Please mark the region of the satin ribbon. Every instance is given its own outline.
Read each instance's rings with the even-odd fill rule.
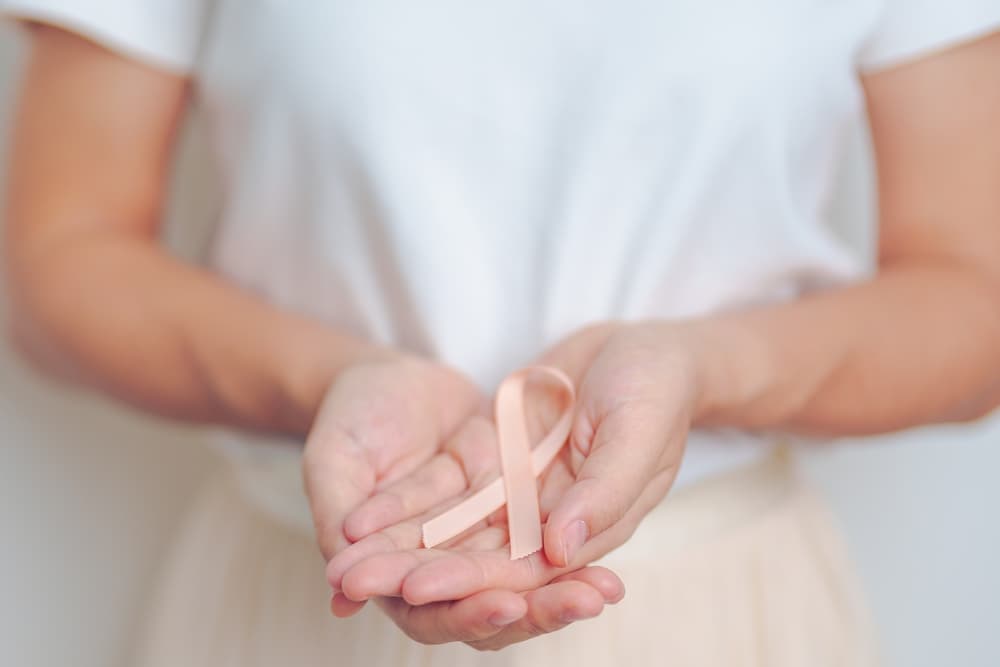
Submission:
[[[560,370],[543,365],[520,370],[507,377],[498,388],[495,409],[502,476],[449,510],[422,525],[424,547],[432,548],[456,536],[490,515],[506,503],[511,559],[521,558],[542,549],[542,531],[536,479],[548,466],[564,445],[570,432],[575,394],[572,381]],[[556,423],[545,437],[532,449],[527,429],[524,401],[527,380],[533,374],[541,374],[555,381],[566,396],[565,407]]]

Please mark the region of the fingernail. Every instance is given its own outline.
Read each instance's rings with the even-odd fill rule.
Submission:
[[[489,617],[489,623],[496,627],[505,627],[520,619],[522,615],[515,612],[508,611],[506,612],[498,612]]]
[[[565,529],[563,534],[565,563],[568,565],[587,540],[589,533],[586,523],[582,520],[577,520],[572,523]]]

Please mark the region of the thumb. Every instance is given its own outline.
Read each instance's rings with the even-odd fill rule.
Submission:
[[[581,391],[577,414],[569,443],[576,479],[550,513],[544,530],[543,543],[547,559],[558,567],[568,567],[585,543],[618,523],[641,496],[649,480],[657,474],[667,430],[663,428],[666,410],[639,399],[623,399],[605,411],[594,414],[594,406],[601,402],[588,395],[586,383]]]
[[[376,484],[376,472],[364,451],[353,442],[347,434],[319,430],[309,436],[303,458],[303,475],[305,488],[313,518],[318,545],[325,560],[329,561],[333,556],[351,543],[343,531],[344,520],[349,513],[364,502],[374,492]]]
[[[316,541],[323,558],[327,562],[351,543],[344,530],[344,520],[348,514],[366,500],[374,491],[376,483],[375,471],[360,448],[345,433],[316,428],[309,436],[303,456],[303,479],[313,520]],[[330,607],[335,616],[348,617],[361,610],[366,604],[347,599],[335,588]]]

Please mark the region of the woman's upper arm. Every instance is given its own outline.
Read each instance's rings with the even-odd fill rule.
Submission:
[[[22,81],[13,126],[10,130],[11,149],[8,167],[5,254],[13,288],[30,281],[58,245],[63,250],[73,246],[67,243],[105,234],[130,234],[155,239],[176,130],[186,104],[188,84],[185,78],[143,65],[58,28],[34,26],[30,29],[29,53]]]
[[[1000,32],[911,63],[865,76],[864,83],[877,166],[880,228],[880,260],[883,266],[913,261],[951,264],[977,272],[1000,290]]]

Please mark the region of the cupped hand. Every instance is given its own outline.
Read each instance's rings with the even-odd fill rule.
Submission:
[[[390,493],[377,495],[352,514],[350,521],[372,533],[331,561],[327,577],[346,599],[363,600],[374,595],[397,595],[410,604],[422,605],[464,598],[488,589],[505,588],[516,591],[533,590],[604,555],[625,542],[645,515],[668,493],[679,466],[698,393],[697,347],[684,329],[658,324],[608,324],[583,330],[550,350],[540,362],[564,369],[579,387],[572,432],[567,446],[541,479],[540,500],[544,523],[544,551],[512,562],[506,547],[506,530],[502,524],[474,529],[446,549],[417,549],[424,512],[447,497],[443,487],[425,483],[422,473],[401,481]],[[496,475],[495,457],[484,476]],[[471,488],[482,486],[483,479],[469,479]]]
[[[314,420],[303,454],[303,473],[318,543],[323,556],[328,560],[358,537],[345,520],[348,514],[376,492],[413,473],[422,474],[455,465],[455,459],[439,450],[464,422],[483,409],[485,399],[473,384],[459,373],[443,365],[408,356],[386,353],[385,357],[361,361],[340,372],[328,390]]]
[[[471,480],[483,475],[494,459],[495,437],[491,422],[484,416],[488,403],[472,383],[457,372],[442,365],[408,356],[391,355],[359,363],[340,373],[323,400],[305,447],[303,471],[321,553],[329,560],[369,532],[367,515],[378,517],[382,512],[410,514],[421,510],[422,499],[404,491],[409,487],[432,486],[446,497],[459,495]],[[604,569],[591,568],[568,575],[531,594],[484,589],[462,601],[415,607],[400,599],[379,598],[380,607],[411,637],[427,643],[464,641],[482,648],[498,647],[525,635],[550,630],[598,612],[606,599],[620,597],[620,581]],[[335,615],[348,616],[365,604],[335,593],[330,607]],[[350,511],[364,505],[372,511],[348,518]]]

